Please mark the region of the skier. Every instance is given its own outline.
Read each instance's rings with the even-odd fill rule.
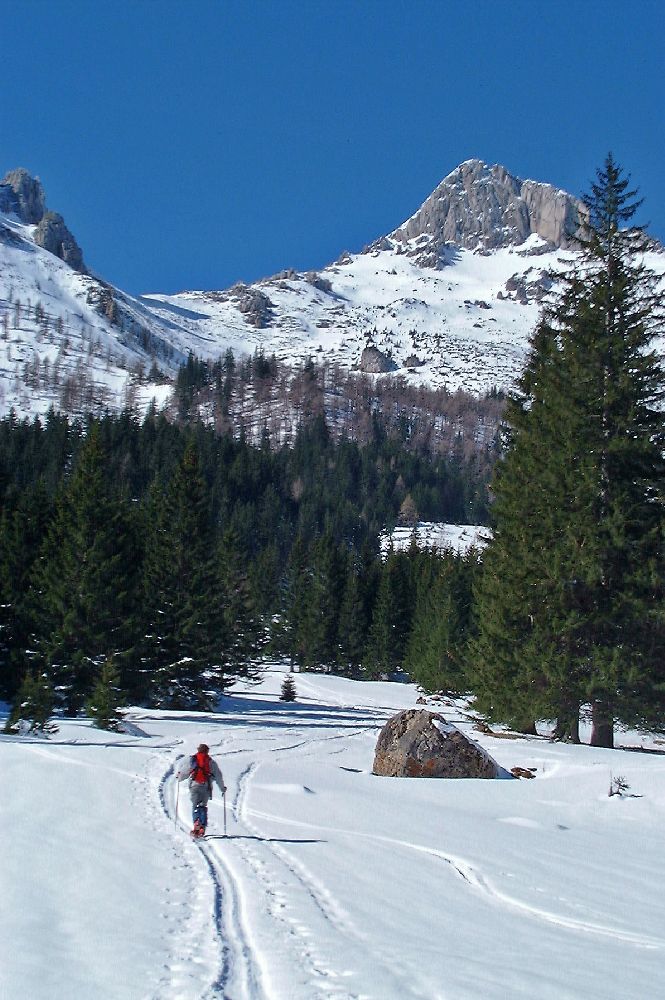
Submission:
[[[207,824],[207,804],[212,795],[212,785],[214,781],[224,796],[226,790],[221,769],[217,763],[209,755],[209,747],[203,743],[198,746],[197,752],[184,760],[176,775],[178,781],[189,780],[189,788],[193,811],[193,828],[190,834],[195,840],[204,836]]]

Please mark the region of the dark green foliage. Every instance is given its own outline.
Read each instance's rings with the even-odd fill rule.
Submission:
[[[25,676],[18,691],[6,728],[6,732],[17,732],[22,735],[33,733],[41,735],[48,735],[57,732],[57,727],[52,720],[55,704],[55,697],[53,688],[46,674],[36,671],[28,671]]]
[[[477,554],[473,551],[463,557],[449,551],[442,554],[423,553],[419,560],[414,614],[405,657],[405,666],[411,678],[427,692],[463,693],[469,689],[465,668],[465,654],[470,614],[472,578],[478,564]]]
[[[103,664],[96,680],[89,700],[86,707],[88,715],[92,718],[98,728],[112,731],[117,729],[122,720],[122,715],[119,709],[126,702],[120,685],[120,673],[114,663],[113,657],[109,657]]]
[[[209,708],[223,676],[221,658],[224,641],[210,517],[209,495],[200,473],[196,449],[190,444],[165,493],[154,491],[151,506],[151,521],[146,542],[143,590],[143,619],[145,634],[141,650],[141,661],[144,678],[154,704],[174,708]]]
[[[389,676],[403,666],[408,638],[411,628],[415,599],[415,575],[414,570],[417,566],[418,556],[415,550],[408,552],[390,550],[381,568],[376,598],[374,603],[368,640],[363,665],[368,677]]]
[[[286,702],[294,702],[297,698],[297,692],[295,683],[292,674],[287,674],[284,678],[281,687],[280,700]]]
[[[98,425],[94,422],[90,427],[73,472],[59,496],[55,513],[33,573],[32,596],[36,610],[33,619],[35,630],[34,644],[38,663],[44,664],[66,711],[72,714],[79,710],[90,693],[100,668],[108,655],[116,654],[119,660],[129,655],[132,643],[132,620],[136,597],[135,586],[136,557],[130,513],[126,505],[116,498],[105,478],[105,458]]]
[[[41,478],[21,494],[14,507],[6,506],[0,518],[0,696],[12,701],[28,666],[26,651],[33,628],[33,608],[30,600],[29,585],[33,568],[53,512],[53,506]]]
[[[581,243],[583,258],[580,268],[563,277],[561,294],[544,314],[532,340],[530,360],[506,412],[508,428],[506,452],[495,477],[495,536],[485,555],[477,595],[478,638],[473,647],[474,681],[481,708],[493,718],[520,726],[541,717],[557,719],[557,733],[576,739],[580,704],[591,702],[594,718],[593,742],[611,745],[614,720],[640,724],[659,723],[664,717],[662,662],[665,649],[663,614],[665,439],[662,414],[665,379],[660,361],[651,346],[655,335],[663,333],[662,304],[654,276],[641,261],[644,239],[640,231],[621,229],[638,207],[620,169],[609,156],[589,195],[589,223]]]
[[[257,355],[242,365],[229,356],[218,364],[190,359],[180,378],[185,404],[181,424],[151,410],[141,423],[129,413],[74,424],[52,412],[42,421],[0,420],[0,693],[12,699],[30,665],[45,666],[55,686],[58,706],[73,714],[88,702],[108,658],[112,655],[124,700],[207,708],[235,676],[251,676],[261,651],[285,655],[311,667],[366,676],[402,668],[418,571],[413,552],[382,562],[378,556],[378,532],[393,526],[409,493],[424,519],[466,519],[469,498],[482,492],[483,474],[458,454],[448,457],[405,451],[402,441],[387,432],[376,412],[368,425],[365,444],[333,436],[315,399],[292,447],[271,448],[267,430],[258,448],[185,418],[201,386],[223,393],[229,379],[250,381],[256,393],[278,375],[274,360]],[[313,364],[301,372],[302,389],[320,391],[324,373]]]

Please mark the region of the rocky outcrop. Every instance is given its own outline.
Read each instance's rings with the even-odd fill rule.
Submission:
[[[500,771],[499,766],[482,748],[470,740],[440,714],[420,709],[404,710],[392,717],[382,729],[377,742],[373,768],[373,774],[385,776],[449,778],[498,778]]]
[[[33,178],[25,168],[18,168],[8,172],[0,183],[0,211],[15,214],[23,223],[31,225],[39,223],[43,217],[46,209],[44,191],[38,178]]]
[[[62,216],[57,213],[47,211],[37,226],[34,236],[35,243],[62,260],[77,271],[86,273],[81,250],[72,234],[67,227]]]
[[[111,287],[101,282],[93,281],[89,287],[86,296],[86,302],[94,308],[99,314],[109,320],[112,325],[116,325],[118,321],[118,310],[116,301]]]
[[[391,372],[397,370],[398,366],[389,356],[373,346],[368,346],[363,349],[360,360],[360,370],[365,373],[374,374],[379,374]]]
[[[259,330],[270,325],[274,309],[273,303],[267,295],[259,290],[240,283],[231,288],[231,294],[239,311],[243,314],[248,323]]]
[[[39,246],[58,257],[77,271],[86,273],[81,250],[73,235],[67,227],[62,216],[46,209],[44,190],[38,178],[34,178],[23,168],[18,168],[8,172],[0,183],[0,211],[15,214],[25,225],[35,225],[34,241]]]
[[[578,199],[550,185],[516,178],[500,165],[489,166],[480,160],[469,160],[459,166],[447,176],[413,216],[390,236],[398,245],[413,241],[410,251],[423,266],[432,266],[433,261],[443,262],[445,248],[451,244],[471,250],[484,251],[523,243],[534,233],[554,247],[568,248],[584,214],[584,207]]]

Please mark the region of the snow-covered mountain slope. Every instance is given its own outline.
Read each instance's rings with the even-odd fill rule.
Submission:
[[[286,705],[277,699],[283,674],[270,671],[260,687],[240,687],[223,699],[218,715],[132,710],[134,731],[126,735],[101,733],[83,719],[62,721],[60,733],[48,742],[0,736],[1,941],[0,996],[55,1000],[213,1000],[358,1000],[620,1000],[661,996],[665,988],[665,903],[663,899],[665,798],[662,740],[621,733],[620,741],[633,749],[613,751],[551,743],[545,738],[504,739],[475,731],[463,703],[435,702],[432,706],[484,747],[503,768],[533,768],[534,780],[435,780],[374,777],[371,771],[378,731],[392,713],[417,703],[413,685],[361,683],[326,675],[295,674],[298,702]],[[209,840],[194,844],[187,835],[192,817],[186,787],[173,782],[176,763],[202,740],[209,744],[227,783],[227,834],[224,838],[224,805],[217,792],[210,806]],[[629,786],[625,796],[608,796],[612,775],[623,777]]]
[[[536,321],[540,302],[551,285],[551,271],[565,269],[575,257],[569,241],[583,208],[575,198],[546,184],[519,180],[502,168],[471,159],[452,172],[408,221],[358,254],[344,253],[338,261],[317,272],[286,271],[251,285],[238,284],[226,290],[130,296],[85,272],[82,255],[60,216],[46,212],[42,186],[22,171],[11,172],[0,185],[0,412],[14,406],[21,415],[43,411],[52,403],[66,411],[143,404],[154,395],[160,403],[169,392],[160,382],[159,372],[172,376],[189,353],[212,360],[232,349],[237,355],[261,350],[295,366],[310,358],[372,373],[398,372],[411,382],[478,393],[511,384],[523,365],[528,336]],[[654,269],[665,274],[665,257],[656,251],[647,260]]]

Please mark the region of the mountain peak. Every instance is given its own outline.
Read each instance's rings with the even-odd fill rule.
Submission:
[[[59,258],[76,270],[85,273],[85,267],[81,250],[61,215],[47,210],[44,190],[39,178],[33,176],[24,168],[20,167],[9,171],[0,182],[0,212],[15,215],[24,225],[35,225],[34,242]]]
[[[524,243],[531,235],[536,234],[553,248],[569,248],[572,244],[574,235],[579,228],[584,206],[577,198],[549,184],[519,179],[500,164],[489,165],[480,159],[470,159],[463,162],[447,175],[411,218],[389,235],[397,244],[416,240],[419,262],[431,266],[438,266],[446,246],[451,244],[471,250],[490,250]]]
[[[0,211],[16,215],[25,224],[38,224],[42,219],[45,212],[45,194],[39,178],[34,177],[24,168],[15,168],[7,173],[0,183]]]

